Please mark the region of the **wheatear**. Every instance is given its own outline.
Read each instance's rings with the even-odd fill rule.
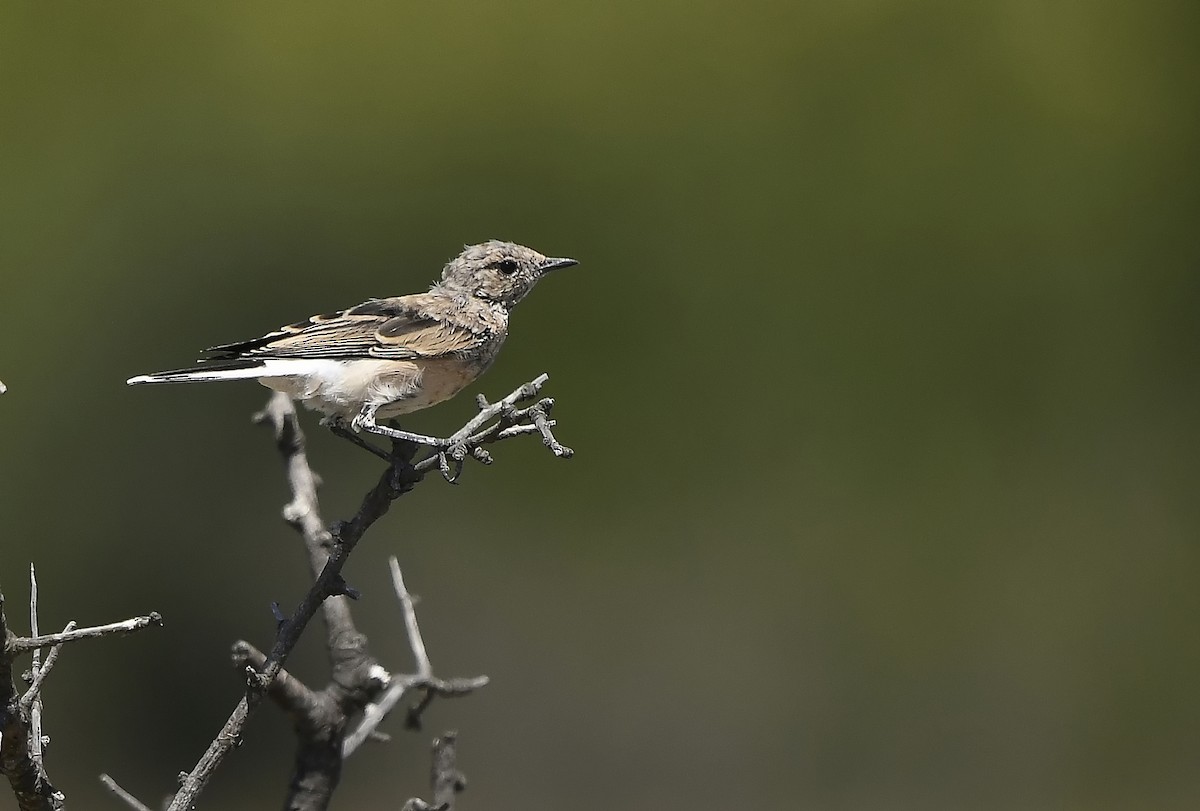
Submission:
[[[377,421],[420,410],[449,399],[475,380],[491,365],[507,335],[510,310],[549,272],[578,264],[570,258],[549,258],[529,248],[508,242],[492,241],[468,247],[445,266],[440,280],[426,293],[370,300],[345,310],[300,321],[253,340],[216,346],[195,367],[137,376],[126,381],[130,384],[199,382],[254,379],[339,422],[348,421],[352,429],[429,444],[440,444],[444,441],[379,425]]]

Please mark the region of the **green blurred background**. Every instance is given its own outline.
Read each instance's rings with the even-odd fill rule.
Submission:
[[[582,260],[522,304],[506,352],[475,390],[495,396],[546,370],[571,462],[556,462],[532,440],[497,447],[495,468],[471,467],[459,488],[428,480],[370,533],[347,571],[375,651],[397,670],[409,661],[384,561],[397,553],[415,592],[434,665],[445,675],[491,674],[486,691],[430,710],[427,732],[371,747],[349,761],[336,808],[392,808],[425,789],[428,737],[458,727],[468,809],[1013,809],[1194,808],[1200,796],[1200,611],[1198,167],[1199,4],[1180,2],[662,2],[643,3],[6,3],[0,11],[0,373],[0,581],[20,630],[28,561],[39,565],[44,627],[162,611],[166,630],[67,649],[46,690],[50,773],[79,808],[117,807],[95,780],[105,770],[152,804],[202,752],[240,693],[226,654],[235,638],[270,644],[272,599],[293,606],[307,583],[300,545],[278,515],[287,493],[272,443],[248,419],[267,394],[252,384],[127,389],[126,376],[189,363],[201,348],[375,296],[422,290],[463,243],[503,237]],[[202,804],[237,811],[277,806],[292,759],[288,722],[264,707]],[[307,422],[328,518],[346,517],[380,468]],[[473,411],[469,396],[409,420],[416,430],[450,431]],[[322,682],[323,652],[311,638],[292,661],[298,675]]]

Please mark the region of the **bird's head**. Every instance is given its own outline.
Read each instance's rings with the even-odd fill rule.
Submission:
[[[576,260],[565,258],[550,258],[530,248],[510,242],[493,240],[466,247],[463,252],[445,265],[439,287],[465,293],[481,299],[511,307],[524,298],[543,277],[553,271],[577,264]]]

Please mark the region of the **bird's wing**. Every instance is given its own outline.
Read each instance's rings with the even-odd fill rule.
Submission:
[[[439,357],[472,350],[488,339],[489,326],[471,324],[466,319],[453,317],[445,312],[444,301],[424,293],[395,298],[371,300],[345,310],[300,321],[253,340],[216,346],[206,351],[215,354],[208,360],[225,360],[235,358],[318,358],[339,359],[368,358],[406,360]]]

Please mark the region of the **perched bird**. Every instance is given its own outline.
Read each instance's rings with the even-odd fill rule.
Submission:
[[[200,382],[253,379],[351,427],[386,436],[423,441],[431,438],[378,425],[376,421],[414,412],[449,399],[479,377],[490,366],[507,336],[510,311],[550,272],[578,264],[571,258],[550,258],[522,245],[494,240],[468,247],[445,266],[440,280],[428,292],[390,298],[371,299],[349,309],[305,319],[255,339],[212,347],[196,367],[135,376],[127,384]]]

